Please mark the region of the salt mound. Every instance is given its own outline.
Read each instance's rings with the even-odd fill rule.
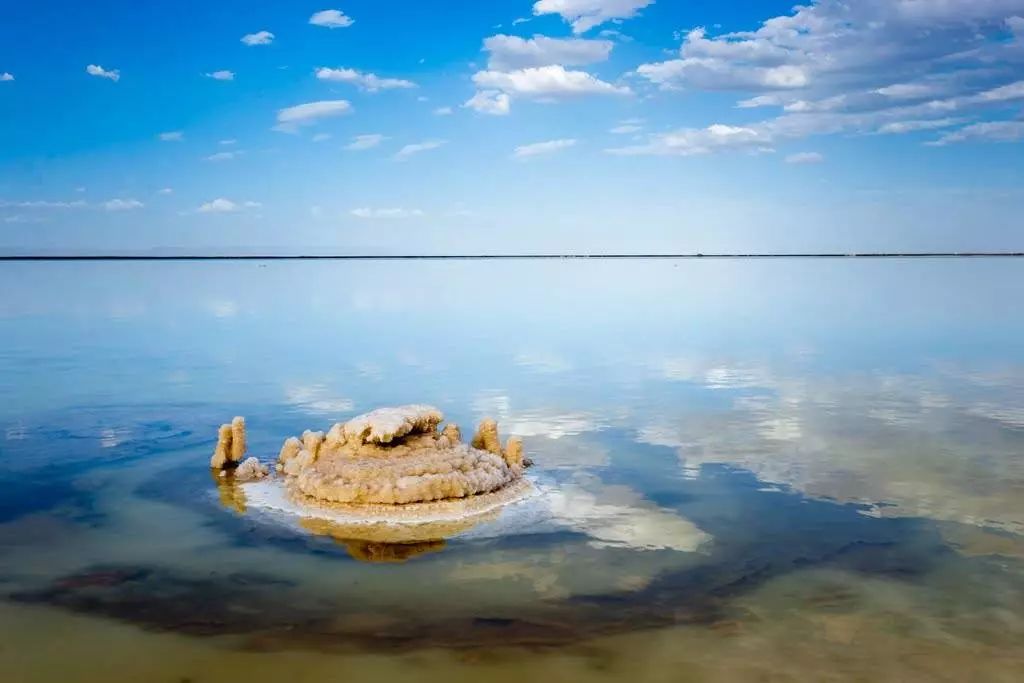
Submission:
[[[488,419],[482,421],[470,444],[463,443],[459,427],[451,422],[439,431],[444,414],[432,406],[414,404],[380,409],[334,424],[327,433],[307,430],[301,436],[287,438],[280,451],[276,469],[286,477],[289,489],[298,495],[317,501],[336,503],[393,505],[462,499],[499,490],[520,479],[528,463],[523,456],[521,440],[512,436],[502,449],[496,421]],[[217,445],[210,466],[237,481],[260,479],[267,474],[266,470],[255,457],[242,462],[246,449],[245,420],[237,416],[232,422],[221,426]]]
[[[462,443],[460,430],[453,423],[438,431],[443,415],[437,408],[423,405],[407,405],[390,408],[382,408],[334,425],[327,433],[306,431],[301,438],[293,437],[285,441],[279,456],[279,470],[293,479],[290,484],[297,493],[319,501],[367,504],[402,504],[463,498],[498,490],[519,479],[524,469],[521,441],[512,437],[503,450],[500,445],[496,422],[484,419],[471,445]]]

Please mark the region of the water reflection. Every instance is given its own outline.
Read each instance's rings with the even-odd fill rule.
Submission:
[[[0,649],[0,668],[30,680],[70,678],[47,653],[54,632],[75,649],[75,671],[106,671],[108,680],[197,678],[189,662],[256,681],[289,675],[286,660],[332,676],[343,665],[390,675],[664,679],[667,672],[689,671],[706,680],[806,679],[1017,680],[1024,672],[1024,400],[1024,323],[1011,296],[1023,278],[1015,261],[926,262],[293,264],[250,265],[41,264],[0,268],[0,403],[0,627],[11,647]],[[420,528],[413,537],[317,518],[280,524],[228,478],[209,479],[204,466],[222,415],[246,414],[251,452],[269,459],[297,426],[331,422],[372,407],[415,401],[435,403],[457,424],[496,416],[506,433],[522,435],[540,495],[464,527]],[[118,664],[113,673],[95,665],[100,652]],[[100,647],[101,637],[119,639],[124,648]],[[219,637],[169,639],[152,633]],[[372,652],[409,655],[363,659]]]

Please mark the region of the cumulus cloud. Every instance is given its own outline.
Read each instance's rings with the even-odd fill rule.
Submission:
[[[2,72],[4,73],[0,73],[0,82],[10,82],[15,81],[15,77],[11,73],[7,72]]]
[[[631,95],[632,91],[626,86],[617,86],[599,79],[584,71],[568,70],[559,64],[539,67],[531,67],[509,71],[486,70],[475,73],[472,78],[479,91],[463,105],[483,113],[502,115],[508,113],[512,99],[520,98],[549,102],[567,98],[591,95],[618,96]]]
[[[972,141],[995,142],[1018,142],[1024,140],[1024,121],[995,121],[972,124],[943,136],[931,144],[935,146],[942,146],[953,143]]]
[[[317,123],[321,120],[350,113],[352,109],[351,104],[345,100],[322,100],[297,105],[281,109],[277,112],[277,124],[274,129],[285,132],[295,132],[298,127]]]
[[[774,107],[782,109],[778,117],[742,126],[756,132],[759,138],[779,140],[844,132],[893,134],[950,127],[965,119],[987,117],[987,111],[1024,98],[1024,83],[1019,77],[1024,51],[1018,41],[1007,41],[1007,31],[1013,32],[1023,0],[872,1],[849,3],[830,0],[816,0],[796,6],[790,14],[767,19],[754,29],[712,36],[704,27],[687,32],[674,59],[640,65],[635,75],[664,90],[725,90],[745,93],[736,106],[743,108]],[[671,147],[655,141],[646,148],[664,153]],[[1012,137],[1012,124],[990,128]],[[974,131],[965,139],[984,139]],[[702,137],[693,131],[685,137]]]
[[[268,45],[272,43],[275,37],[274,33],[264,30],[262,30],[255,33],[247,34],[240,39],[243,44],[250,46]]]
[[[542,155],[554,153],[576,145],[577,139],[556,139],[519,146],[515,148],[512,154],[513,158],[522,160]]]
[[[350,213],[356,217],[366,219],[399,219],[423,216],[424,212],[419,209],[391,208],[374,208],[365,207],[353,209]]]
[[[336,68],[320,67],[315,71],[316,77],[320,80],[349,83],[369,92],[376,92],[389,89],[405,89],[418,87],[415,83],[407,80],[394,78],[382,78],[372,73],[365,73],[351,68]]]
[[[94,76],[107,79],[116,82],[120,79],[120,71],[115,69],[108,70],[99,65],[89,64],[85,69],[88,74]]]
[[[203,74],[207,77],[215,80],[224,81],[233,81],[235,76],[234,72],[227,70],[220,70],[211,72]]]
[[[102,207],[108,211],[124,211],[142,208],[145,204],[135,199],[130,199],[114,198],[103,203]]]
[[[510,97],[506,93],[495,90],[484,90],[476,93],[462,105],[463,107],[470,108],[480,113],[492,115],[507,115],[510,110]]]
[[[534,15],[557,14],[571,24],[573,32],[579,34],[608,21],[632,18],[642,9],[654,3],[655,0],[539,0],[532,5]]]
[[[197,208],[197,212],[202,213],[231,213],[241,211],[244,209],[257,209],[263,206],[260,202],[251,201],[237,202],[221,197],[202,204]]]
[[[427,151],[437,149],[448,142],[445,140],[428,140],[420,143],[408,144],[402,147],[395,156],[396,159],[403,160],[411,156]]]
[[[536,35],[529,39],[500,34],[484,39],[484,48],[489,54],[488,68],[501,71],[558,64],[565,66],[578,66],[601,62],[607,60],[614,44],[606,40],[590,40],[577,38],[559,39]]]
[[[354,136],[349,144],[343,148],[350,151],[359,151],[369,149],[375,147],[387,138],[380,134],[363,134]]]
[[[558,64],[540,67],[532,67],[509,71],[500,71],[488,70],[477,72],[472,78],[475,85],[483,90],[496,90],[504,92],[513,97],[524,97],[538,99],[548,99],[584,95],[627,95],[632,93],[627,86],[617,86],[600,80],[586,72],[566,69]]]
[[[771,145],[773,141],[770,133],[762,129],[748,127],[714,124],[703,129],[689,128],[680,129],[669,133],[649,136],[646,143],[638,145],[608,149],[609,153],[624,155],[664,155],[687,156],[701,155],[724,150],[740,150],[765,152],[772,151]]]
[[[184,138],[184,133],[181,131],[167,131],[159,134],[158,136],[159,140],[167,142],[171,142],[182,141]]]
[[[346,15],[341,11],[332,9],[315,12],[309,19],[309,23],[313,25],[325,27],[332,29],[350,27],[355,21]]]
[[[788,155],[785,159],[786,164],[804,165],[807,164],[818,164],[824,162],[824,157],[822,154],[815,152],[801,152]]]

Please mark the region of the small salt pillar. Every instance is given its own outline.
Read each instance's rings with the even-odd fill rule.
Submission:
[[[454,423],[447,423],[442,432],[442,436],[447,437],[449,443],[453,445],[461,443],[462,438],[460,428]]]
[[[506,447],[504,451],[503,456],[507,464],[511,467],[517,468],[522,468],[524,464],[523,457],[523,451],[522,442],[519,437],[509,437],[506,443]]]
[[[302,448],[302,443],[298,438],[293,436],[285,440],[279,453],[278,462],[283,465],[297,455]]]
[[[502,453],[498,431],[497,424],[492,418],[486,418],[479,424],[478,429],[471,442],[472,447],[490,452],[497,455],[501,455]]]
[[[232,448],[233,433],[231,424],[224,424],[219,427],[218,434],[218,441],[214,453],[211,458],[210,464],[211,468],[218,469],[223,469],[229,464]]]
[[[324,432],[320,431],[305,430],[302,435],[302,447],[312,455],[311,461],[315,461],[324,442],[325,438]]]
[[[246,452],[246,431],[244,418],[240,416],[236,416],[232,421],[230,426],[231,432],[230,455],[230,460],[234,463],[240,463],[243,459]]]

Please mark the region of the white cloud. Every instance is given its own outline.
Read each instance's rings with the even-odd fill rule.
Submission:
[[[59,209],[82,208],[88,206],[83,200],[67,201],[31,200],[0,200],[0,208],[52,209]]]
[[[161,195],[168,195],[173,194],[173,188],[167,187],[160,189],[157,193]]]
[[[644,128],[640,124],[623,123],[610,129],[609,132],[613,134],[628,134],[640,132]]]
[[[831,0],[816,0],[795,6],[791,14],[770,18],[754,31],[742,31],[710,37],[704,27],[689,31],[682,42],[677,59],[639,66],[637,73],[664,87],[759,91],[798,88],[817,98],[843,93],[861,95],[845,104],[862,108],[867,103],[888,107],[894,101],[932,97],[948,89],[969,87],[971,82],[998,77],[998,71],[978,68],[1005,60],[1008,56],[1002,44],[1011,8],[1023,6],[1020,0],[909,0],[848,3]]]
[[[570,96],[589,95],[628,95],[632,93],[627,86],[616,86],[598,79],[587,72],[568,70],[558,64],[549,66],[527,68],[511,71],[499,71],[489,70],[477,72],[472,78],[475,85],[482,90],[499,90],[513,97],[524,97],[538,99],[551,99]]]
[[[103,203],[103,208],[108,211],[123,211],[141,208],[145,205],[136,199],[130,199],[114,198]]]
[[[522,23],[525,23],[530,21],[530,17],[521,17],[514,19],[511,23],[513,27]]]
[[[222,151],[210,155],[204,158],[206,161],[215,162],[219,162],[233,160],[243,153],[240,151]]]
[[[420,143],[408,144],[402,147],[395,156],[396,159],[401,160],[405,159],[413,155],[426,151],[437,149],[448,142],[445,140],[428,140]]]
[[[90,64],[85,69],[88,74],[94,76],[107,79],[116,82],[120,79],[120,71],[115,69],[108,70],[98,65]]]
[[[345,100],[321,100],[298,105],[278,110],[277,119],[278,124],[274,129],[284,132],[294,132],[299,126],[310,125],[323,119],[351,113],[352,109],[351,104]]]
[[[1015,100],[1024,99],[1024,80],[1020,80],[1009,84],[982,92],[977,95],[978,102],[1001,102]]]
[[[890,98],[899,100],[912,99],[919,99],[927,97],[932,97],[941,93],[944,89],[937,83],[897,83],[878,88],[875,92]]]
[[[1020,65],[1024,59],[1024,41],[1007,42],[1007,32],[1019,24],[1006,18],[1024,5],[1024,0],[874,0],[852,3],[829,0],[811,0],[796,6],[790,14],[768,19],[754,30],[711,36],[702,27],[688,32],[682,41],[678,58],[639,66],[635,74],[665,90],[735,90],[748,95],[737,103],[738,108],[777,107],[783,110],[774,118],[741,126],[754,132],[751,145],[841,133],[898,133],[944,128],[972,119],[981,119],[994,107],[1024,100],[1024,81],[1020,80]],[[708,136],[696,128],[682,136],[668,135],[641,146],[616,150],[621,153],[686,153],[690,149],[726,149],[743,145],[741,136],[730,138],[737,145],[702,144]],[[1013,139],[1014,125],[999,125],[965,131],[968,139]],[[960,140],[955,132],[945,142]],[[694,139],[698,144],[675,144]]]
[[[492,115],[507,115],[510,110],[510,97],[505,93],[495,90],[484,90],[476,93],[461,106],[473,109],[477,112]]]
[[[350,151],[361,151],[375,147],[380,144],[383,140],[387,139],[384,135],[378,134],[365,134],[354,136],[349,144],[343,148]]]
[[[229,146],[237,144],[237,139],[223,139],[218,142],[218,144],[225,146]]]
[[[350,27],[355,21],[346,15],[341,11],[332,9],[315,12],[309,19],[309,23],[313,25],[325,27],[332,29]]]
[[[366,219],[399,219],[424,216],[424,211],[417,209],[391,208],[374,208],[365,207],[353,209],[350,213],[356,217]]]
[[[223,198],[217,198],[201,205],[197,210],[199,213],[221,213],[234,212],[239,210],[239,205],[229,199]]]
[[[15,77],[11,73],[7,72],[2,72],[4,73],[0,73],[0,82],[10,82],[15,81]]]
[[[947,134],[930,144],[936,146],[942,146],[946,144],[972,141],[995,142],[1018,142],[1024,140],[1024,119],[1014,121],[993,121],[973,124]]]
[[[876,131],[881,134],[902,134],[919,131],[932,130],[951,127],[963,122],[963,119],[949,118],[943,118],[941,119],[896,121],[884,124]]]
[[[654,0],[539,0],[532,5],[534,15],[559,14],[563,19],[571,24],[574,33],[583,33],[594,27],[611,20],[632,18],[640,10],[654,3]]]
[[[268,45],[272,43],[275,37],[274,33],[264,30],[262,30],[255,33],[247,34],[240,39],[243,44],[250,46]]]
[[[181,131],[166,131],[168,132],[163,132],[158,135],[159,140],[167,142],[171,142],[182,141],[184,138],[184,133]]]
[[[452,114],[454,110],[450,107],[446,106],[444,107],[439,107],[433,110],[433,114],[439,116],[447,116]]]
[[[611,153],[623,155],[666,155],[687,156],[700,155],[725,150],[742,150],[760,152],[771,152],[772,136],[763,129],[719,124],[714,124],[702,129],[688,128],[650,136],[645,144],[605,150]]]
[[[784,159],[787,164],[805,165],[810,164],[818,164],[824,162],[824,157],[822,154],[815,152],[801,152],[789,155]]]
[[[553,153],[573,146],[577,143],[577,139],[556,139],[553,140],[529,144],[516,147],[513,152],[512,156],[516,159],[524,159]]]
[[[496,35],[484,39],[484,49],[489,52],[488,68],[501,71],[558,64],[565,66],[577,66],[606,61],[614,45],[610,40],[591,40],[575,38],[559,39],[536,34],[530,39],[506,35]]]
[[[207,77],[215,80],[226,81],[233,81],[235,76],[234,72],[227,70],[220,70],[211,72],[203,74]]]
[[[631,95],[632,91],[627,86],[617,86],[599,79],[586,72],[566,69],[558,64],[539,67],[532,67],[509,71],[486,70],[475,73],[472,78],[479,91],[463,105],[483,113],[503,115],[508,113],[512,98],[524,98],[548,102],[569,97],[592,95]]]
[[[322,142],[331,139],[332,135],[328,133],[319,133],[312,136],[311,140],[314,142]]]
[[[327,81],[351,83],[369,92],[375,92],[388,89],[405,89],[418,87],[415,83],[404,79],[388,78],[382,78],[374,74],[361,72],[357,70],[348,68],[335,68],[321,67],[316,70],[316,78]]]

